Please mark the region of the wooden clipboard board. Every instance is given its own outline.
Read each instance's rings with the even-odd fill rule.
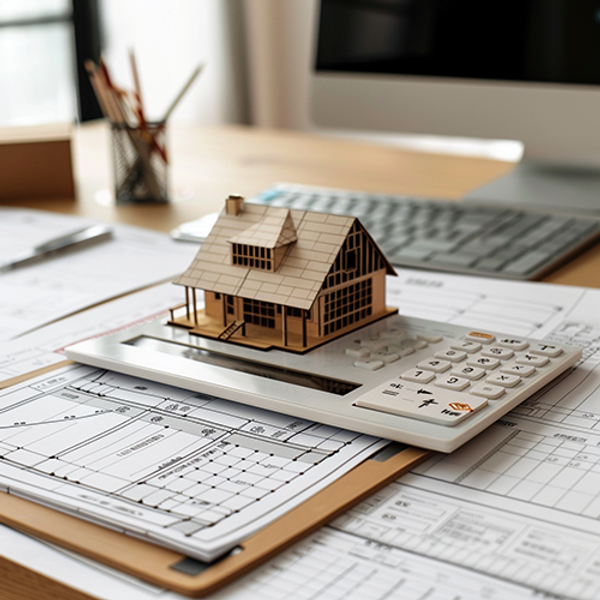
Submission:
[[[207,595],[228,584],[274,556],[363,500],[430,456],[430,451],[392,443],[365,461],[294,509],[242,542],[236,550],[211,564],[202,563],[178,553],[51,509],[6,493],[0,493],[0,522],[15,529],[58,545],[154,584],[191,597]]]

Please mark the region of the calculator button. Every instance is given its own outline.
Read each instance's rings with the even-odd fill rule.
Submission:
[[[346,348],[346,354],[357,358],[369,356],[370,352],[369,348],[363,347],[353,346]]]
[[[440,335],[427,333],[417,333],[416,336],[417,339],[422,340],[428,343],[429,344],[433,344],[441,342],[444,338]]]
[[[545,365],[549,362],[549,358],[545,356],[535,355],[530,353],[526,353],[517,357],[515,360],[516,363],[526,365],[530,365],[536,367],[541,367]]]
[[[459,362],[463,360],[467,357],[467,352],[451,349],[447,349],[442,351],[435,353],[435,357],[453,362]]]
[[[418,368],[432,371],[437,373],[441,373],[448,370],[451,366],[451,362],[439,359],[434,358],[430,358],[419,363],[417,365]]]
[[[553,358],[559,356],[564,351],[559,347],[554,345],[548,344],[542,342],[532,344],[530,351],[533,354],[551,357]]]
[[[427,347],[429,345],[422,340],[412,339],[413,338],[409,338],[401,340],[399,344],[401,348],[410,348],[416,351]]]
[[[482,348],[481,344],[475,342],[463,340],[464,341],[454,342],[449,346],[453,349],[464,351],[470,354],[478,351]]]
[[[481,354],[484,356],[497,358],[501,360],[505,360],[510,358],[515,355],[512,350],[498,346],[491,346],[482,350]]]
[[[388,344],[388,342],[384,340],[380,340],[375,340],[362,341],[362,346],[368,350],[374,352],[380,351],[386,348]]]
[[[377,352],[371,353],[371,359],[380,360],[387,364],[395,362],[400,359],[400,355],[396,353],[382,352]]]
[[[435,382],[436,386],[454,390],[459,391],[463,390],[471,384],[467,379],[458,377],[451,375],[452,376],[438,378]]]
[[[367,392],[356,401],[354,405],[439,424],[451,426],[461,422],[477,411],[487,405],[487,400],[482,397],[469,396],[463,393],[449,390],[438,390],[420,385],[416,386],[396,380],[392,380],[374,389]]]
[[[501,397],[505,392],[505,388],[500,386],[487,383],[480,383],[472,388],[469,393],[479,396],[490,399],[496,399]]]
[[[431,381],[435,378],[435,373],[422,369],[412,369],[405,372],[401,375],[401,379],[409,381],[423,383],[427,383]]]
[[[490,376],[486,380],[486,382],[491,384],[509,388],[516,386],[521,380],[520,376],[500,372]]]
[[[481,356],[476,356],[474,357],[470,357],[467,361],[468,365],[482,368],[487,369],[495,369],[501,362],[496,358],[487,357]]]
[[[479,342],[485,344],[489,344],[495,341],[496,337],[488,333],[472,331],[465,335],[465,339],[469,341]]]
[[[511,349],[517,351],[525,350],[530,345],[526,341],[515,338],[510,338],[506,337],[501,339],[497,343],[501,346],[506,347]]]
[[[354,363],[354,366],[360,368],[368,370],[373,370],[371,371],[377,370],[385,366],[385,363],[381,360],[375,360],[368,358],[370,359],[365,359],[359,360]]]
[[[400,339],[404,336],[406,332],[404,330],[400,329],[394,329],[386,331],[385,331],[381,333],[379,337],[382,339]]]
[[[500,369],[501,372],[520,376],[525,377],[529,376],[536,372],[536,368],[530,365],[513,364],[515,365],[504,366]]]
[[[452,372],[452,374],[460,377],[464,377],[470,380],[477,380],[483,377],[487,373],[484,369],[467,365],[462,367],[455,367]]]

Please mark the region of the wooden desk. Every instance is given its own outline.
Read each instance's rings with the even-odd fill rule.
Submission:
[[[171,182],[177,196],[172,204],[157,206],[114,206],[100,202],[106,197],[111,179],[108,131],[102,123],[83,126],[76,134],[75,159],[79,199],[75,202],[65,199],[20,201],[17,205],[94,217],[109,221],[118,221],[167,231],[180,223],[220,209],[224,198],[232,191],[249,196],[280,181],[380,192],[458,199],[471,190],[509,171],[513,164],[484,159],[428,154],[335,139],[301,133],[234,127],[213,128],[177,127],[170,130]],[[28,600],[42,589],[44,599],[89,600],[89,596],[65,587],[0,557],[0,599],[5,600]],[[600,243],[548,277],[546,281],[565,284],[600,287]]]

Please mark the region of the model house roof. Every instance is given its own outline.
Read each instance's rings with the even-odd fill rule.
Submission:
[[[317,296],[356,218],[302,211],[256,204],[244,203],[243,210],[237,215],[222,213],[190,266],[174,283],[200,289],[304,309],[309,309]],[[272,248],[289,245],[279,267],[275,272],[231,263],[231,243]],[[390,264],[384,259],[389,274],[396,274]]]

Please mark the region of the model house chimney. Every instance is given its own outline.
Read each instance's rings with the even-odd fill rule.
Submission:
[[[241,196],[236,194],[232,194],[226,199],[225,206],[225,211],[227,215],[237,216],[239,214],[243,211],[244,198]]]

